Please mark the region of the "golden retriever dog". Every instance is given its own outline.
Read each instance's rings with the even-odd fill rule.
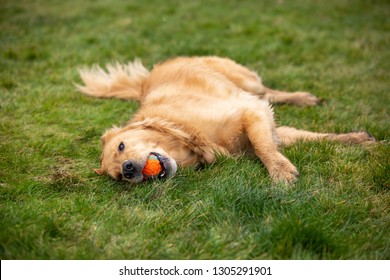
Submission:
[[[179,166],[194,166],[215,162],[217,155],[236,156],[253,152],[264,164],[274,182],[294,182],[299,174],[296,167],[281,153],[280,146],[286,146],[298,141],[328,139],[348,143],[362,143],[376,141],[367,132],[353,132],[344,134],[322,133],[311,132],[283,126],[277,127],[274,121],[273,110],[269,103],[286,103],[302,106],[316,105],[320,100],[310,93],[304,92],[289,93],[270,89],[264,86],[258,74],[227,58],[211,57],[178,57],[156,65],[150,73],[138,59],[128,64],[118,64],[108,65],[106,71],[97,66],[80,70],[80,75],[84,85],[77,86],[81,92],[95,97],[106,98],[135,99],[141,103],[138,111],[125,126],[111,128],[102,136],[103,148],[100,167],[94,171],[100,174],[107,174],[117,180],[123,179],[133,183],[139,183],[146,179],[142,172],[148,158],[152,154],[158,158],[162,168],[158,178],[168,178],[174,176]]]

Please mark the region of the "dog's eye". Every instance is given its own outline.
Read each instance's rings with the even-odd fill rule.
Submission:
[[[124,150],[125,146],[123,142],[121,142],[118,147],[118,150],[121,152]]]

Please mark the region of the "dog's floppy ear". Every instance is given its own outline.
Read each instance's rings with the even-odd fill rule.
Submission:
[[[101,138],[102,144],[103,142],[103,147],[107,142],[119,132],[120,128],[114,126],[114,127],[106,131]],[[99,175],[103,175],[106,171],[105,170],[102,166],[103,156],[103,152],[100,158],[100,168],[97,168],[93,170],[95,173]]]
[[[102,167],[103,153],[100,158],[100,167],[93,170],[96,174],[101,175],[103,175],[105,172],[103,168]]]
[[[104,174],[104,170],[100,168],[95,169],[93,170],[96,174],[100,175]]]

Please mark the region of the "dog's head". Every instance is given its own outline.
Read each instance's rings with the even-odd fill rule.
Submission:
[[[129,126],[122,128],[114,128],[109,130],[102,136],[103,146],[103,150],[101,158],[101,165],[99,169],[94,169],[97,174],[106,174],[117,180],[126,180],[132,183],[139,183],[146,179],[142,173],[144,167],[149,156],[153,154],[157,157],[160,162],[162,169],[156,178],[168,178],[173,176],[177,170],[177,165],[175,160],[167,154],[159,144],[159,135],[153,131],[145,130],[144,128],[135,126]]]

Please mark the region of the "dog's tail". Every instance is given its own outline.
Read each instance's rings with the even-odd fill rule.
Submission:
[[[80,69],[79,73],[84,85],[75,85],[82,92],[88,95],[101,98],[108,98],[131,99],[139,100],[142,93],[142,85],[144,81],[149,75],[149,71],[145,68],[140,60],[137,59],[133,62],[126,64],[122,64],[118,63],[107,65],[107,71],[96,65],[91,68]]]

